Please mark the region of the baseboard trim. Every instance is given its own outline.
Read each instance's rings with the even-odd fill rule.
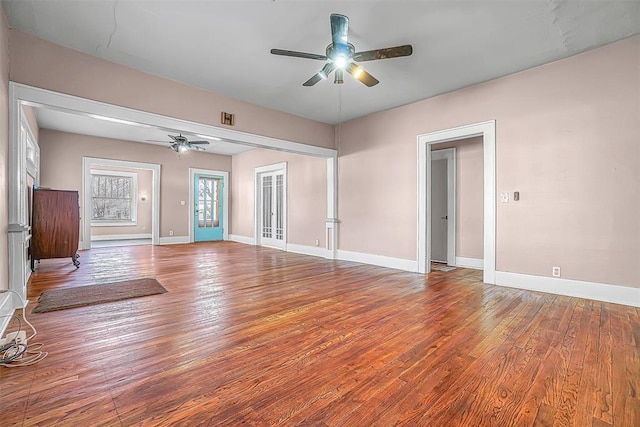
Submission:
[[[472,269],[483,270],[484,264],[483,266],[484,260],[480,258],[456,257],[456,266],[462,268],[468,268]]]
[[[125,240],[148,239],[152,239],[152,234],[148,233],[149,234],[124,234],[104,235],[92,236],[91,239],[93,241],[97,241],[120,240]]]
[[[190,237],[188,236],[171,236],[169,237],[161,237],[160,236],[158,245],[162,245],[179,244],[190,243]]]
[[[229,240],[240,243],[251,245],[255,245],[255,240],[253,237],[249,237],[237,235],[229,234]]]
[[[351,261],[401,270],[412,272],[418,272],[418,267],[417,262],[414,260],[403,259],[391,257],[349,251],[338,249],[337,252],[337,259],[347,261]]]
[[[640,288],[635,288],[617,285],[548,277],[529,275],[515,273],[496,271],[496,285],[516,288],[581,298],[636,307],[640,307]]]
[[[321,257],[326,258],[331,258],[331,252],[323,247],[319,247],[303,245],[295,244],[287,244],[286,251],[289,252],[306,255]]]

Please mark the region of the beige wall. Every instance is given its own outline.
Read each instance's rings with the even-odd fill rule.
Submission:
[[[16,30],[10,30],[11,55],[10,76],[12,81],[94,100],[220,127],[227,127],[220,124],[220,112],[225,111],[235,114],[236,124],[232,129],[323,147],[334,148],[334,135],[333,126],[240,101],[211,92],[145,73],[42,40]]]
[[[640,119],[640,35],[611,45],[540,67],[342,124],[339,145],[339,189],[340,249],[415,260],[417,256],[417,162],[416,135],[496,119],[497,193],[520,191],[521,202],[497,203],[497,270],[550,277],[552,266],[561,266],[563,278],[640,287]]]
[[[8,241],[7,237],[8,229],[8,177],[7,173],[8,167],[8,94],[9,70],[9,50],[8,46],[9,38],[9,31],[4,10],[0,7],[0,290],[8,289]]]
[[[321,248],[325,246],[325,224],[327,208],[326,173],[326,159],[261,149],[257,149],[233,156],[232,165],[233,169],[231,191],[231,213],[232,219],[231,234],[247,237],[254,237],[254,215],[255,195],[254,172],[256,167],[271,165],[276,163],[287,162],[287,185],[288,189],[287,208],[287,243],[315,246],[315,239],[319,240]]]
[[[437,144],[436,149],[456,148],[456,257],[483,259],[483,197],[484,193],[483,184],[483,145],[481,137],[475,137],[449,143]]]
[[[92,170],[112,171],[130,173],[137,175],[137,188],[136,201],[137,205],[136,218],[136,224],[129,226],[95,226],[91,227],[91,236],[105,236],[135,234],[152,234],[152,214],[153,192],[153,171],[146,169],[120,168],[116,167],[99,167],[93,166]]]
[[[175,236],[189,236],[188,221],[188,202],[183,207],[180,202],[189,200],[189,167],[223,171],[231,171],[231,157],[206,153],[194,152],[179,154],[165,147],[155,145],[129,142],[41,129],[40,134],[41,164],[41,185],[57,189],[77,190],[81,192],[82,172],[82,157],[91,157],[157,164],[161,164],[160,213],[160,237],[169,236],[169,230],[173,230]]]

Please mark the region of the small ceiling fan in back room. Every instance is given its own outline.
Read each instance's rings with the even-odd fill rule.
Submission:
[[[356,52],[353,44],[348,43],[348,33],[349,17],[339,14],[331,14],[330,19],[331,24],[332,42],[327,46],[325,55],[278,49],[271,49],[271,54],[327,61],[322,69],[303,84],[305,86],[312,86],[328,77],[335,70],[334,84],[343,84],[343,75],[345,71],[370,88],[380,82],[356,62],[360,62],[408,56],[412,55],[413,49],[411,45],[406,45],[360,52]]]
[[[169,143],[171,144],[170,148],[175,151],[181,153],[186,152],[190,150],[205,151],[204,149],[198,145],[205,145],[210,143],[207,141],[190,141],[184,136],[180,135],[171,135],[167,135],[173,140],[171,141],[146,140],[152,142],[158,142]]]

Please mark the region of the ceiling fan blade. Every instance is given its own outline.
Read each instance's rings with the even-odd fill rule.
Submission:
[[[144,141],[150,142],[167,143],[173,144],[172,143],[174,142],[172,141],[166,141],[158,140],[148,139]]]
[[[189,148],[192,149],[196,150],[197,151],[205,151],[205,149],[199,146],[195,145],[196,146],[190,146],[192,145],[188,144]]]
[[[305,86],[309,87],[314,85],[323,79],[320,73],[315,73],[310,79],[303,83],[303,86]]]
[[[322,69],[303,84],[303,86],[313,86],[321,80],[326,79],[331,72],[336,68],[335,64],[332,62],[328,62],[330,63],[326,63]]]
[[[347,44],[348,32],[348,27],[349,19],[347,16],[339,14],[331,14],[330,18],[331,26],[332,40],[334,45],[343,44]]]
[[[324,55],[321,55],[309,53],[295,51],[287,50],[275,49],[271,49],[271,54],[278,55],[294,57],[309,59],[321,60],[325,60],[328,58]]]
[[[356,52],[353,57],[353,60],[360,62],[365,61],[376,60],[400,57],[406,56],[410,56],[413,51],[412,45],[403,45],[389,48],[379,49],[361,52]]]
[[[361,67],[351,62],[347,68],[347,72],[367,86],[370,87],[374,86],[380,82],[365,70]]]
[[[206,145],[211,144],[207,141],[201,140],[203,141],[188,141],[188,144],[197,144]]]

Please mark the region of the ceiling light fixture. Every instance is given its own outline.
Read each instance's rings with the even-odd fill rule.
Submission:
[[[218,141],[221,141],[222,139],[218,137],[211,136],[202,134],[195,134],[195,136],[202,138]]]
[[[109,117],[99,115],[95,114],[88,114],[88,118],[89,117],[100,120],[112,122],[122,124],[130,125],[147,127],[147,125],[142,124],[126,120]]]
[[[344,69],[347,64],[348,59],[345,55],[341,54],[339,54],[334,58],[334,62],[337,68],[342,69]]]
[[[189,151],[189,147],[183,144],[181,144],[177,146],[177,152],[181,153],[185,153],[185,152]]]
[[[356,64],[350,64],[349,73],[354,77],[358,79],[362,75],[364,70],[360,67],[355,65]]]

